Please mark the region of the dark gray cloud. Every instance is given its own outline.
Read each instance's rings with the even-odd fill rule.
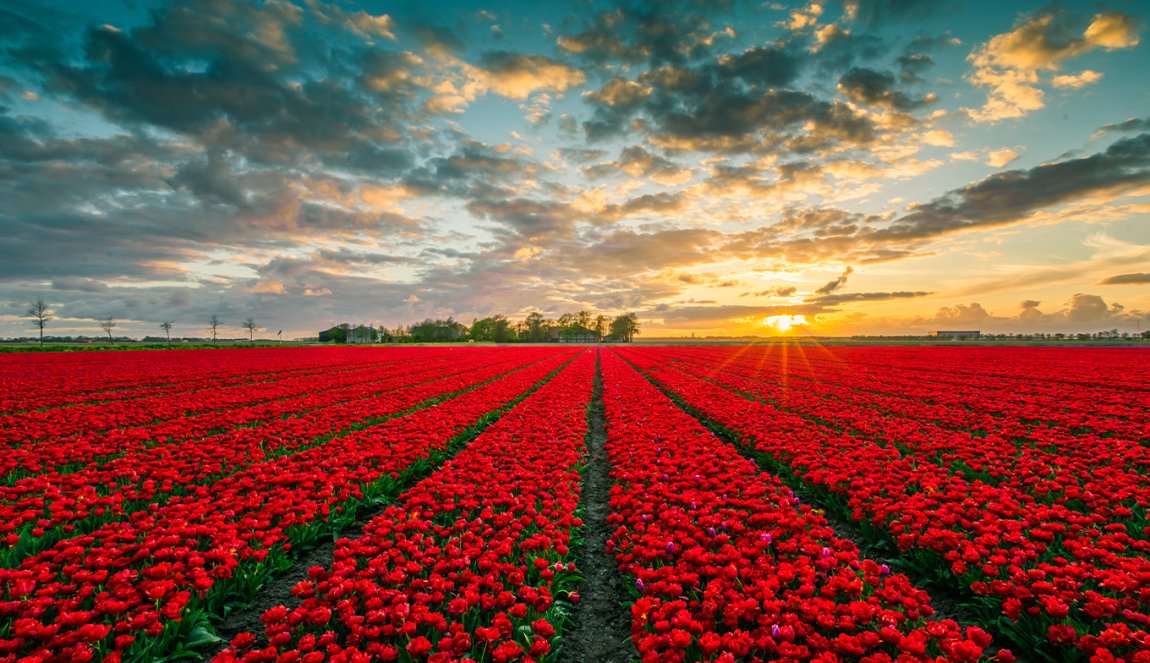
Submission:
[[[403,121],[410,119],[418,90],[407,75],[414,65],[408,54],[378,48],[356,47],[354,40],[341,50],[325,52],[315,48],[314,26],[335,24],[368,40],[374,24],[327,7],[313,6],[306,22],[300,19],[300,9],[286,2],[257,5],[219,0],[197,0],[153,12],[151,23],[126,32],[107,25],[86,30],[81,60],[52,53],[25,62],[46,79],[50,93],[75,99],[102,113],[109,120],[127,127],[157,127],[191,136],[218,149],[241,149],[247,159],[283,164],[317,159],[340,162],[353,151],[352,167],[373,167],[371,155],[388,154],[395,162],[394,146],[378,137],[393,133],[401,141]]]
[[[1003,171],[918,206],[886,228],[873,232],[875,240],[911,240],[937,236],[965,229],[1001,225],[1021,220],[1033,211],[1078,199],[1093,194],[1118,191],[1150,183],[1150,132],[1117,141],[1104,151],[1090,156],[1043,164],[1027,170]]]
[[[845,73],[839,80],[839,89],[849,99],[858,103],[883,107],[905,112],[922,108],[933,102],[933,96],[914,97],[899,89],[894,75],[865,68],[856,67]]]
[[[615,62],[630,64],[647,63],[655,67],[667,64],[680,64],[711,52],[713,33],[718,29],[713,26],[712,17],[726,10],[730,2],[704,3],[670,0],[649,0],[627,3],[623,6],[600,12],[585,21],[574,20],[557,39],[557,44],[561,50],[592,63],[601,64]]]
[[[1121,132],[1141,132],[1150,131],[1150,118],[1130,118],[1118,123],[1108,124],[1099,128],[1095,134],[1096,138],[1108,133]]]
[[[789,46],[758,46],[742,52],[687,65],[667,65],[643,72],[634,79],[612,78],[587,97],[595,113],[582,127],[590,140],[601,140],[635,129],[648,133],[652,141],[670,151],[688,150],[737,153],[785,147],[798,152],[815,151],[834,144],[865,145],[876,139],[876,128],[870,120],[840,102],[820,99],[813,93],[788,88],[797,80],[805,59]]]

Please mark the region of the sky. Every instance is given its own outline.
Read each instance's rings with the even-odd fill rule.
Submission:
[[[173,336],[203,336],[215,314],[225,335],[241,336],[240,323],[253,317],[264,336],[302,337],[340,322],[396,325],[449,316],[464,322],[494,314],[637,313],[645,336],[922,334],[943,328],[1008,333],[1150,330],[1150,4],[1133,0],[1046,3],[930,0],[849,0],[821,3],[702,0],[643,2],[458,2],[161,0],[6,0],[0,7],[0,337],[32,336],[28,302],[41,297],[53,311],[45,333],[101,335],[99,320],[113,318],[117,335],[161,335],[160,322],[173,321]]]

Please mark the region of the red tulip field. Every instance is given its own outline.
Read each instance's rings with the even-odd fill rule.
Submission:
[[[783,344],[746,346],[338,347],[0,354],[0,662],[145,661],[708,661],[1150,661],[1150,356],[1139,348],[825,347]]]

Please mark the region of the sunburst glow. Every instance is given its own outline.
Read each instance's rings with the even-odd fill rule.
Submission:
[[[809,325],[805,315],[779,315],[767,317],[763,320],[763,324],[773,328],[780,333],[786,333],[797,327]]]

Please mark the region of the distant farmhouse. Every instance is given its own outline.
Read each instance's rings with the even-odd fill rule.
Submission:
[[[978,340],[981,336],[981,332],[977,330],[966,330],[946,331],[941,330],[937,331],[932,331],[929,336],[949,340]]]
[[[379,332],[371,327],[362,325],[356,326],[344,323],[325,330],[318,332],[318,341],[324,343],[372,344],[382,340]]]

